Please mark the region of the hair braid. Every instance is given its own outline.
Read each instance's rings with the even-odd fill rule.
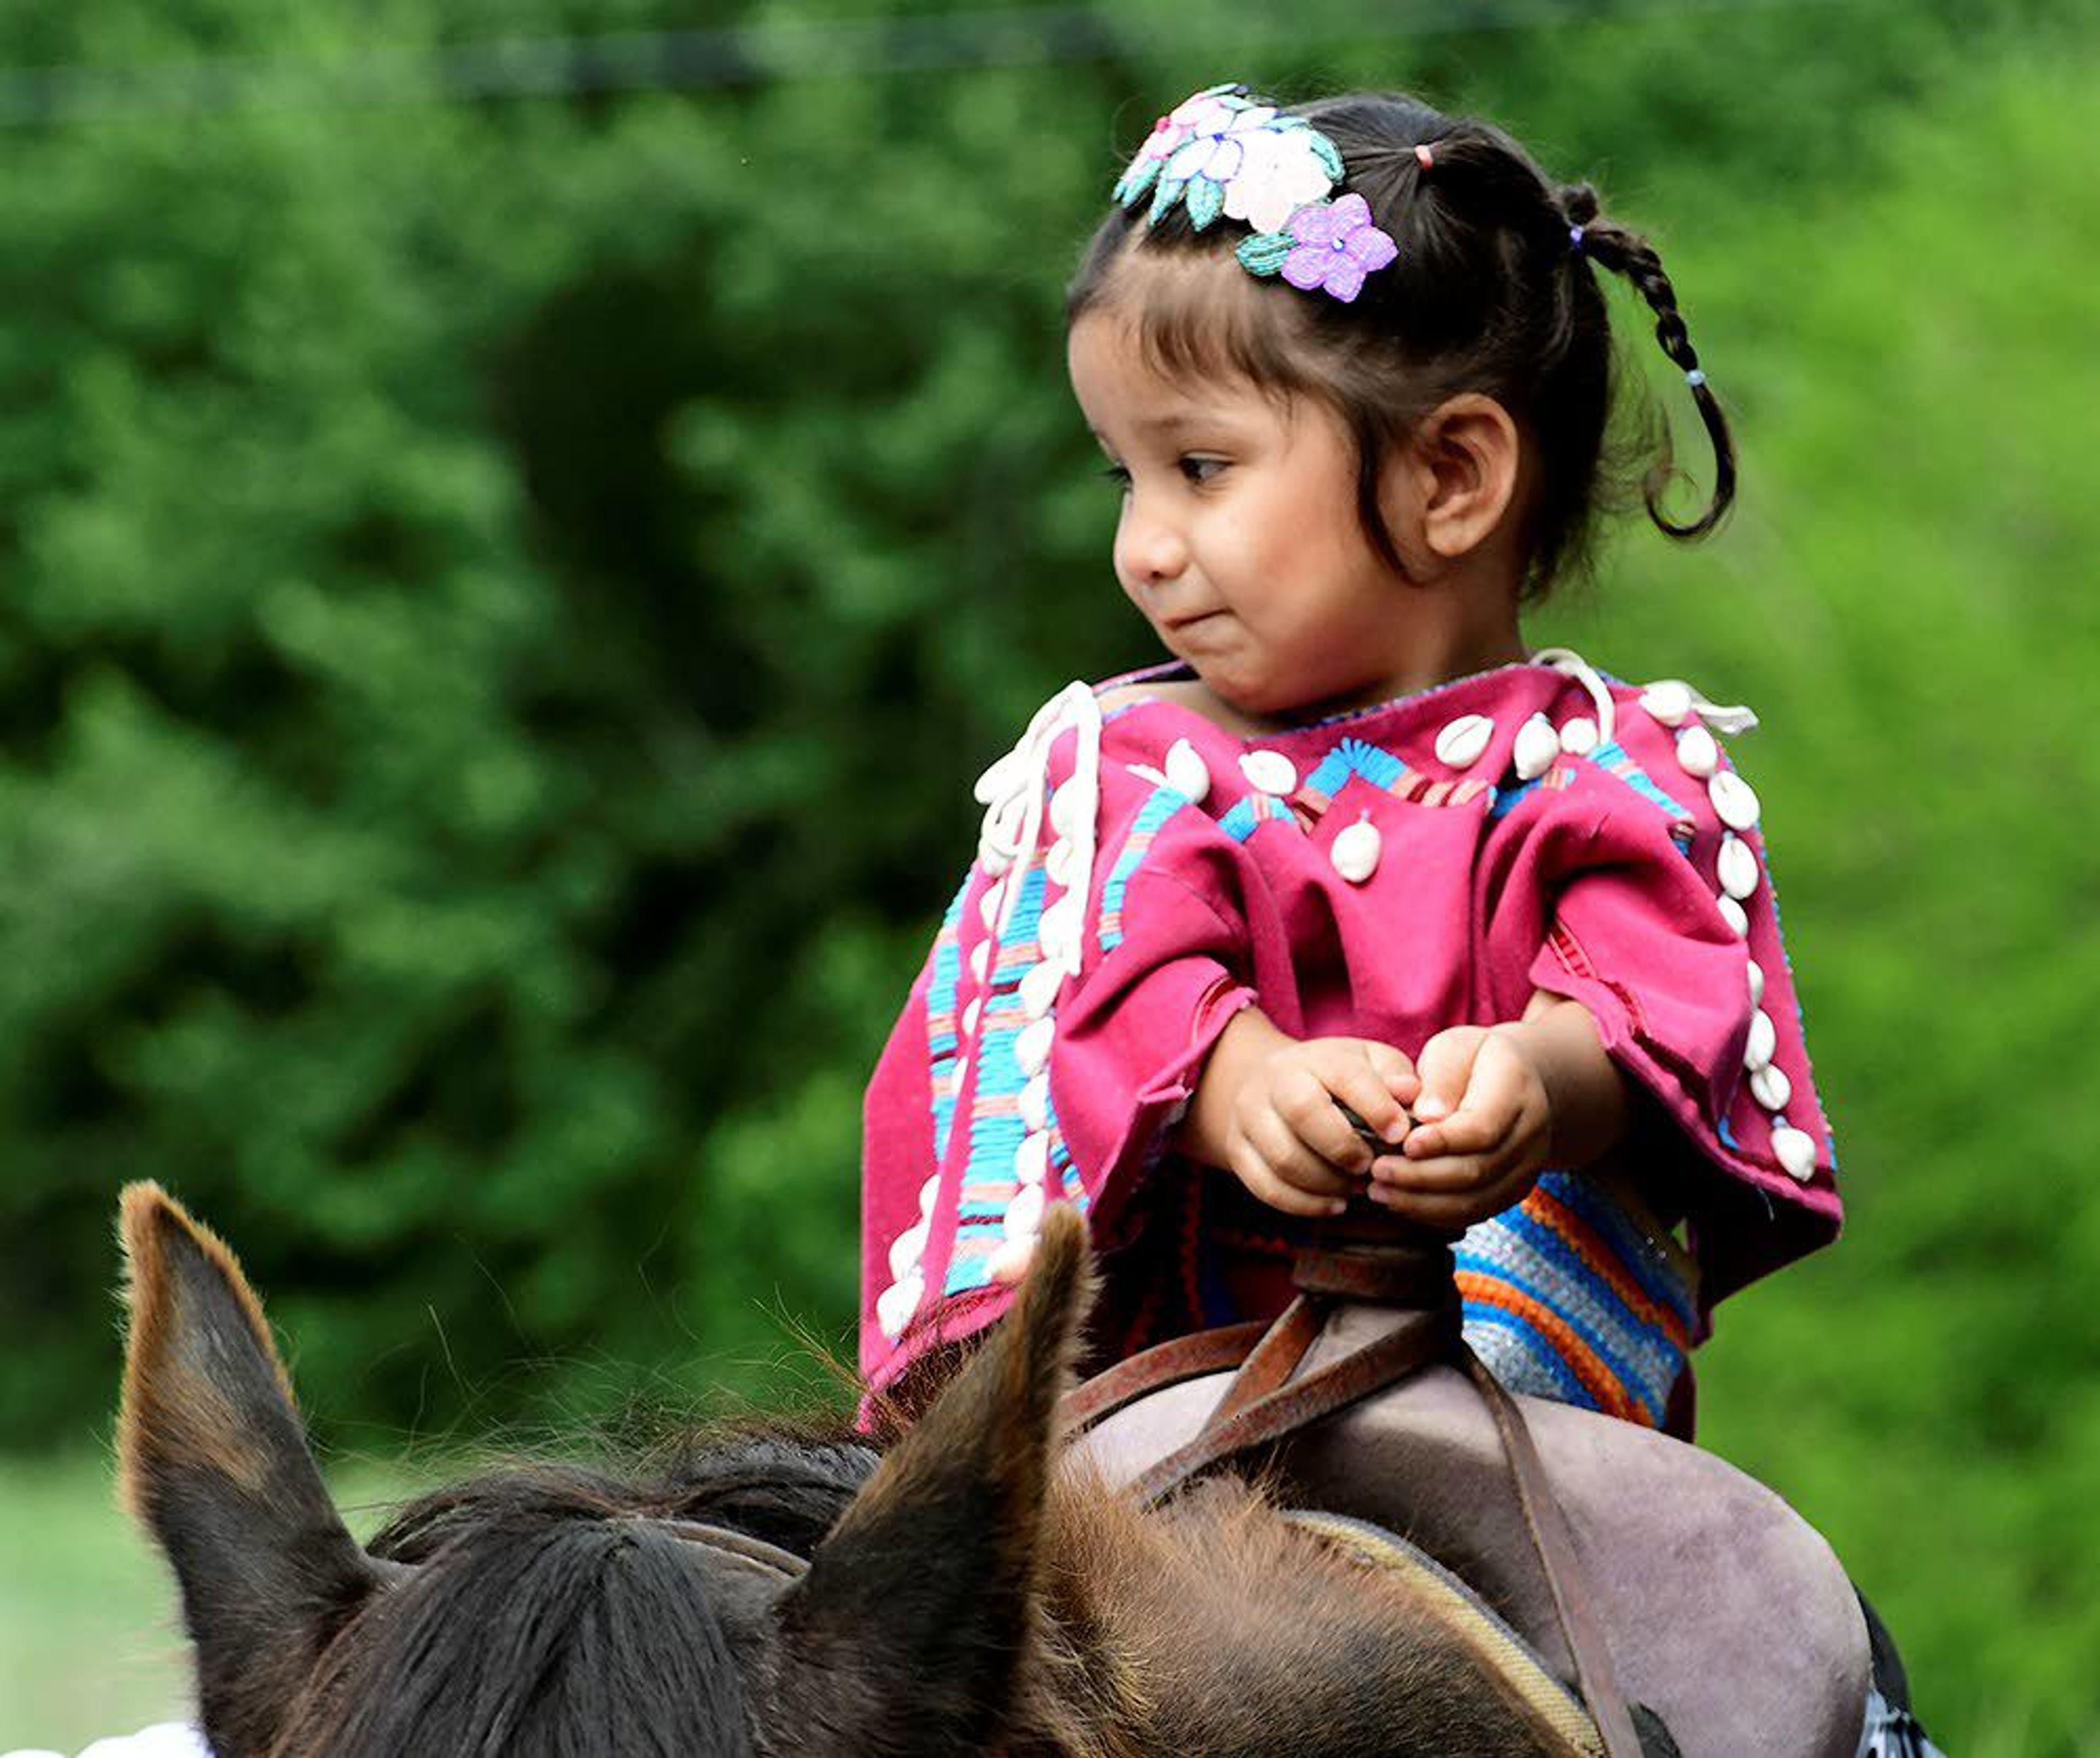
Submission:
[[[1734,503],[1736,472],[1732,438],[1723,412],[1705,379],[1672,284],[1655,249],[1643,236],[1614,220],[1599,218],[1599,197],[1590,184],[1572,184],[1558,193],[1559,207],[1573,227],[1580,229],[1580,251],[1596,264],[1624,276],[1656,313],[1656,338],[1664,353],[1685,375],[1713,447],[1718,470],[1714,493],[1704,513],[1689,523],[1678,523],[1662,511],[1660,498],[1676,470],[1665,439],[1662,457],[1648,475],[1643,490],[1650,518],[1671,537],[1688,539],[1705,537],[1716,528]]]

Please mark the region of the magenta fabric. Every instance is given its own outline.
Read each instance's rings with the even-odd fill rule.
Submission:
[[[1180,1310],[1160,1284],[1185,1272],[1191,1243],[1165,1229],[1261,1221],[1231,1177],[1181,1163],[1165,1144],[1219,1030],[1254,999],[1286,1033],[1377,1037],[1412,1053],[1440,1028],[1518,1018],[1536,987],[1574,998],[1595,1014],[1610,1053],[1655,1102],[1634,1150],[1684,1195],[1705,1306],[1836,1235],[1841,1217],[1829,1124],[1815,1089],[1767,870],[1749,900],[1747,946],[1715,901],[1722,828],[1702,783],[1679,767],[1673,735],[1617,684],[1614,742],[1519,784],[1511,768],[1517,729],[1539,712],[1557,726],[1595,711],[1582,684],[1549,667],[1522,664],[1354,714],[1249,742],[1168,700],[1146,697],[1112,713],[1103,731],[1097,834],[1081,970],[1058,991],[1048,1062],[1050,1195],[1088,1209],[1111,1310]],[[972,974],[988,876],[973,865],[883,1054],[866,1098],[861,1368],[879,1389],[929,1349],[990,1323],[1011,1297],[987,1273],[1013,1182],[1015,1078],[1002,1045],[1017,1018],[1015,987],[1032,962],[1026,912],[980,983]],[[1793,1089],[1785,1115],[1817,1144],[1817,1168],[1805,1185],[1784,1171],[1771,1148],[1771,1121],[1743,1079],[1750,956],[1762,966],[1779,1066]],[[894,1341],[877,1324],[876,1301],[894,1282],[890,1247],[924,1216],[923,1298]],[[1330,857],[1335,834],[1368,815],[1382,841],[1377,869],[1361,885],[1342,878]],[[1454,718],[1481,713],[1495,723],[1486,752],[1462,772],[1437,761],[1436,736]],[[1289,758],[1300,785],[1286,800],[1264,799],[1242,774],[1241,758],[1259,749]],[[1211,783],[1200,806],[1162,786],[1167,751],[1184,740],[1202,758]],[[1067,731],[1051,747],[1049,785],[1070,775],[1075,739]],[[1058,886],[1032,875],[1039,899],[1056,900]],[[1764,868],[1762,835],[1745,835]]]

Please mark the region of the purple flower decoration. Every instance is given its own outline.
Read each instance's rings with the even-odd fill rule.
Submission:
[[[1280,267],[1282,277],[1302,291],[1323,290],[1343,303],[1352,302],[1361,291],[1365,276],[1392,263],[1398,251],[1393,239],[1374,223],[1365,199],[1352,191],[1336,201],[1309,203],[1295,210],[1286,223],[1285,232],[1293,245]]]

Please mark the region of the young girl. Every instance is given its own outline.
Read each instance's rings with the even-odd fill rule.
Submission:
[[[1048,1202],[1088,1211],[1105,1286],[1091,1346],[1096,1365],[1183,1331],[1280,1311],[1303,1230],[1357,1198],[1455,1229],[1467,1340],[1511,1388],[1688,1432],[1686,1354],[1718,1297],[1834,1236],[1841,1210],[1762,848],[1758,802],[1715,740],[1755,723],[1679,681],[1623,685],[1567,651],[1527,651],[1520,613],[1584,558],[1605,480],[1612,356],[1600,272],[1630,281],[1699,408],[1719,466],[1713,502],[1688,526],[1659,510],[1667,458],[1648,478],[1649,516],[1675,538],[1711,531],[1732,499],[1733,448],[1655,251],[1581,187],[1556,186],[1507,135],[1398,96],[1356,95],[1281,111],[1224,86],[1163,117],[1122,179],[1069,293],[1069,363],[1075,395],[1123,492],[1114,572],[1172,659],[1102,687],[1068,687],[980,782],[983,839],[873,1080],[867,1105],[862,1370],[878,1389],[1004,1310]]]

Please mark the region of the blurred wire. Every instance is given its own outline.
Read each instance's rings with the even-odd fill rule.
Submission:
[[[0,68],[0,128],[42,128],[265,108],[328,108],[744,86],[816,77],[1068,63],[1185,49],[1191,42],[1219,46],[1358,36],[1384,38],[1500,30],[1604,21],[1640,15],[1859,4],[1860,0],[1405,0],[1335,11],[1239,7],[1089,10],[1064,6],[871,19],[772,20],[715,29],[501,40],[428,48],[370,50],[328,59],[224,57],[126,67],[82,64]]]

